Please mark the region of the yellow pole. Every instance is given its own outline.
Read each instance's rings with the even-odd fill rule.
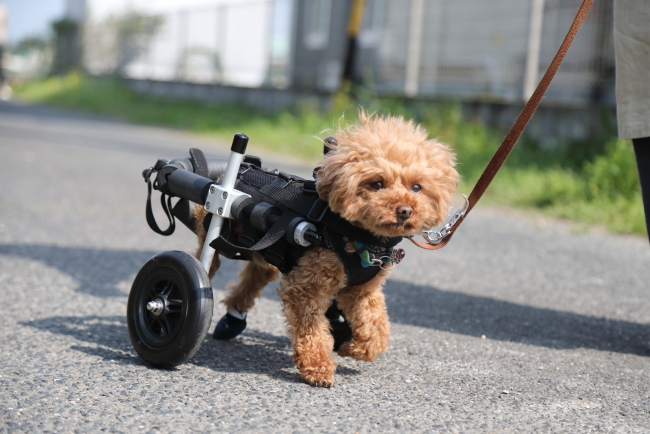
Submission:
[[[349,37],[356,37],[358,34],[362,24],[364,11],[366,0],[354,0],[351,11],[348,24],[347,32]]]

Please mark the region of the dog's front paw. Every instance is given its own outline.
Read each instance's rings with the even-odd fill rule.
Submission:
[[[361,341],[354,339],[345,343],[338,349],[338,354],[343,357],[350,357],[356,360],[371,362],[386,351],[388,347],[388,342],[383,340]]]
[[[302,379],[306,382],[312,386],[317,387],[322,387],[329,388],[335,386],[334,375],[333,373],[316,372],[312,371],[307,373],[301,373]]]
[[[318,360],[313,357],[304,357],[305,355],[303,352],[302,357],[297,357],[295,361],[300,373],[302,379],[309,384],[316,387],[333,387],[335,383],[334,376],[337,364],[332,361],[323,360],[323,359]],[[329,352],[325,354],[331,358],[331,354]],[[304,363],[306,360],[308,363]]]

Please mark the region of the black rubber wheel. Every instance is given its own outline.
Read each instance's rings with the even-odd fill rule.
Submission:
[[[136,351],[146,362],[155,367],[169,369],[186,362],[197,352],[207,333],[211,321],[213,309],[213,297],[211,285],[207,274],[198,260],[185,252],[177,251],[166,251],[151,258],[139,271],[133,283],[129,296],[127,308],[127,321],[130,338]]]

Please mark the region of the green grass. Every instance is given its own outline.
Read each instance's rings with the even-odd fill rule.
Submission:
[[[57,77],[25,83],[17,88],[18,95],[26,100],[119,117],[132,122],[180,128],[229,140],[235,132],[245,132],[253,144],[301,158],[314,164],[322,153],[322,144],[315,136],[323,137],[345,116],[342,122],[354,122],[358,104],[372,112],[399,115],[416,119],[424,124],[432,136],[451,144],[458,155],[458,168],[464,179],[458,191],[468,194],[503,138],[504,132],[486,128],[478,120],[469,122],[461,120],[460,107],[457,103],[405,103],[401,99],[377,98],[367,91],[358,93],[358,99],[355,103],[342,94],[336,97],[330,112],[322,112],[308,105],[270,113],[236,105],[207,106],[187,101],[174,101],[135,94],[117,80],[89,79],[75,73],[64,77]],[[630,142],[618,140],[612,134],[587,143],[569,142],[548,149],[530,140],[521,139],[483,198],[485,203],[537,210],[551,216],[605,226],[615,233],[645,233],[643,210],[633,150]]]

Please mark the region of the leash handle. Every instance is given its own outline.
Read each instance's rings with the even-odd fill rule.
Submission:
[[[562,44],[534,92],[522,110],[515,122],[483,172],[469,196],[469,204],[465,213],[452,225],[447,234],[439,243],[435,244],[429,242],[423,243],[409,238],[415,245],[428,250],[436,250],[445,246],[450,240],[455,231],[485,192],[514,147],[537,108],[557,71],[592,5],[595,0],[584,0],[578,11],[574,20]]]

